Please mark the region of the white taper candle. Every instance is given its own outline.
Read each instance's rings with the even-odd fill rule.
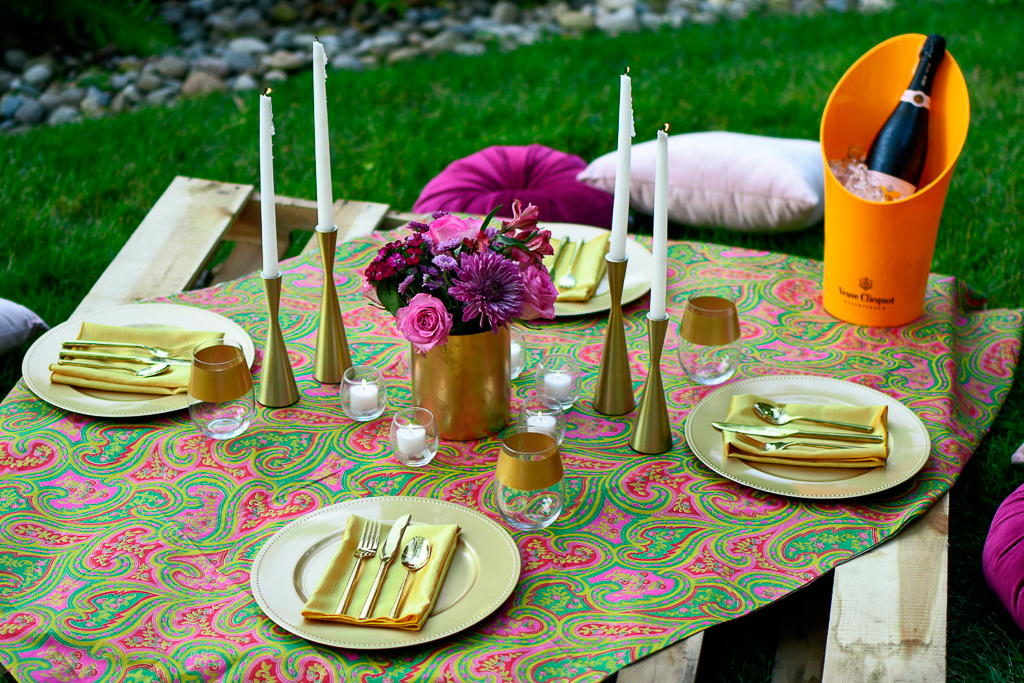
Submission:
[[[652,281],[649,317],[659,320],[666,318],[667,264],[667,214],[668,192],[668,123],[657,134],[653,227],[653,258]]]
[[[618,139],[616,172],[614,189],[613,212],[609,252],[609,259],[620,261],[625,258],[625,247],[627,231],[630,192],[631,140],[635,133],[631,96],[631,80],[627,66],[626,73],[620,76],[620,85],[618,123]]]
[[[271,89],[267,88],[260,97],[260,179],[263,261],[262,277],[272,279],[279,277],[279,269],[273,169],[273,152],[272,137],[274,133],[273,117],[270,93]]]
[[[323,46],[317,39],[313,44],[313,77],[315,161],[318,222],[316,229],[321,232],[329,232],[334,229],[333,202],[331,179],[328,120],[326,90],[326,69],[327,57]]]

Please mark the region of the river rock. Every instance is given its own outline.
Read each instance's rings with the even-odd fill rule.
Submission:
[[[45,92],[39,96],[38,101],[48,113],[53,111],[63,104],[58,94],[54,92]]]
[[[193,63],[192,68],[193,72],[207,72],[221,79],[225,78],[231,74],[232,70],[231,66],[225,59],[211,56],[205,56],[198,59]]]
[[[160,88],[163,84],[163,79],[158,73],[151,71],[147,71],[140,76],[136,84],[137,88],[143,93],[150,93]]]
[[[464,36],[459,32],[448,29],[441,32],[423,43],[422,48],[427,52],[434,54],[453,51],[457,46],[465,41]]]
[[[257,55],[269,52],[270,46],[264,41],[255,37],[247,36],[234,39],[228,43],[227,48],[229,51],[247,54],[248,55]]]
[[[0,98],[0,118],[7,119],[13,118],[14,115],[23,102],[23,97],[16,94],[8,94]]]
[[[894,0],[859,0],[859,8],[862,13],[873,13],[887,11],[891,10],[894,6]]]
[[[19,123],[24,124],[35,124],[43,120],[47,111],[37,100],[30,98],[23,98],[20,105],[12,118]]]
[[[195,43],[204,39],[206,32],[204,26],[198,21],[189,20],[182,23],[179,29],[178,34],[180,41],[185,44],[190,44]]]
[[[155,67],[157,71],[166,77],[180,80],[186,76],[189,70],[189,63],[185,60],[175,55],[165,55],[155,62]]]
[[[268,69],[287,71],[293,71],[302,68],[307,62],[307,56],[303,53],[292,52],[281,50],[270,55],[264,56],[262,60],[263,66]]]
[[[262,28],[264,24],[264,19],[262,14],[258,8],[254,7],[246,7],[240,11],[234,19],[236,27],[240,31],[253,30]]]
[[[138,74],[134,72],[129,73],[123,73],[111,75],[108,81],[109,86],[114,90],[120,91],[137,80]]]
[[[236,31],[236,24],[234,19],[235,13],[234,8],[227,8],[207,17],[204,23],[213,31],[222,34],[229,34]]]
[[[599,12],[595,23],[598,28],[608,33],[615,34],[626,32],[635,32],[640,30],[639,22],[635,6],[627,6],[613,12],[607,13]]]
[[[78,87],[72,87],[64,90],[59,94],[60,99],[62,104],[73,107],[78,107],[85,96],[85,89]]]
[[[51,126],[55,126],[80,122],[83,118],[79,111],[73,107],[65,105],[61,105],[52,111],[47,118],[46,123]]]
[[[491,7],[491,19],[500,24],[514,24],[519,18],[520,13],[519,8],[516,4],[507,0],[500,0]]]
[[[142,101],[143,95],[134,84],[130,84],[115,95],[110,105],[110,111],[113,113],[119,113]]]
[[[207,71],[193,70],[188,76],[184,82],[181,89],[183,95],[188,96],[203,94],[212,92],[223,91],[227,89],[225,82],[218,76]]]
[[[5,92],[11,88],[16,78],[15,74],[9,71],[0,68],[0,93]]]
[[[465,56],[477,56],[482,55],[486,52],[486,48],[483,44],[472,42],[465,42],[456,46],[453,51],[454,53]]]
[[[330,60],[329,65],[332,69],[354,71],[362,71],[364,67],[363,63],[357,57],[348,53],[344,53],[336,56]]]
[[[43,89],[54,75],[54,69],[46,64],[38,63],[25,70],[22,76],[22,81],[27,84],[37,89]]]
[[[232,85],[232,89],[237,92],[253,91],[258,88],[258,84],[254,78],[248,74],[242,74],[236,78]]]
[[[592,13],[582,10],[565,10],[556,14],[555,18],[558,25],[565,29],[572,31],[589,31],[594,29],[596,23]]]
[[[5,51],[4,56],[4,62],[9,68],[17,72],[21,72],[26,66],[28,59],[28,54],[19,49],[10,49]]]
[[[387,55],[386,62],[388,64],[394,64],[402,62],[408,62],[412,61],[423,53],[421,49],[414,47],[401,47]]]
[[[99,117],[105,112],[110,103],[110,97],[105,92],[94,86],[90,86],[80,104],[80,109],[84,115],[92,117]]]
[[[250,54],[230,50],[226,50],[222,53],[221,57],[229,66],[233,73],[242,73],[254,71],[258,68],[258,63],[255,57]]]
[[[273,69],[264,74],[263,80],[269,82],[279,82],[286,81],[288,77],[285,71],[278,69]]]
[[[145,104],[152,106],[158,106],[163,105],[170,101],[179,94],[181,90],[180,86],[174,85],[170,85],[154,91],[148,94],[145,99]]]

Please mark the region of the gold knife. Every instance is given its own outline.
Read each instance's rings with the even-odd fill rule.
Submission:
[[[718,422],[711,422],[714,427],[722,431],[730,431],[738,433],[781,438],[794,436],[809,437],[828,440],[834,440],[881,443],[885,440],[881,435],[871,435],[848,433],[825,432],[813,430],[804,430],[785,427],[763,426]]]
[[[60,359],[71,358],[79,358],[95,360],[116,360],[124,362],[141,363],[150,365],[163,364],[167,364],[185,366],[191,366],[191,361],[177,358],[167,358],[145,357],[95,352],[81,351],[62,349],[59,355]]]
[[[392,526],[387,538],[380,551],[380,564],[372,586],[359,616],[360,619],[367,619],[375,606],[383,581],[386,572],[394,558],[405,530],[409,523],[411,516],[407,514],[398,518]]]

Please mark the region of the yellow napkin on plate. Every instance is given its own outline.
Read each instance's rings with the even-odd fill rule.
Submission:
[[[822,441],[832,444],[854,446],[854,448],[839,450],[798,447],[767,453],[740,441],[734,432],[723,431],[726,456],[748,461],[808,467],[851,468],[866,468],[884,466],[888,455],[887,420],[887,406],[858,406],[783,404],[789,414],[874,426],[873,434],[884,436],[885,442],[877,444],[826,440],[795,436],[784,438],[752,436],[759,441]],[[741,394],[732,397],[726,422],[762,426],[770,426],[753,412],[753,404],[757,402],[779,403],[750,394]],[[803,421],[793,421],[784,427],[838,433],[856,433],[851,430]]]
[[[380,564],[379,554],[362,562],[359,575],[346,614],[337,614],[336,610],[356,561],[353,555],[366,520],[352,514],[348,520],[341,544],[302,611],[303,617],[353,625],[419,630],[427,620],[442,586],[457,544],[460,531],[459,525],[408,525],[394,559],[388,569],[376,605],[367,620],[358,619]],[[405,589],[405,596],[396,619],[388,618],[407,572],[400,562],[402,549],[414,536],[422,536],[430,542],[431,552],[428,562],[422,569],[411,573]],[[391,527],[383,525],[380,532],[380,547],[382,547]]]
[[[610,233],[602,233],[600,236],[585,242],[579,260],[574,271],[577,281],[576,288],[560,290],[556,301],[568,301],[581,302],[589,300],[604,276],[606,265],[604,257],[607,252]],[[543,263],[553,275],[553,282],[557,285],[560,278],[570,272],[578,245],[578,240],[568,240],[563,254],[555,267],[555,261],[562,244],[562,240],[550,239],[554,251],[553,255],[545,257]]]
[[[91,389],[119,392],[165,395],[172,395],[186,392],[191,368],[187,365],[172,365],[168,371],[153,377],[141,378],[125,372],[58,364],[54,363],[49,366],[51,373],[51,382]],[[175,357],[190,360],[192,349],[201,342],[223,338],[223,332],[216,332],[109,326],[91,323],[83,323],[78,338],[94,341],[106,341],[142,344],[165,349],[173,353],[177,352]],[[84,346],[73,350],[146,357],[150,354],[142,349],[130,347]],[[137,370],[147,366],[137,363],[106,360],[78,359],[91,363],[125,367]]]

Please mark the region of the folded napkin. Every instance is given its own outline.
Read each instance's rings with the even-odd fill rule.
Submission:
[[[602,233],[600,236],[585,242],[578,262],[573,272],[577,280],[576,287],[566,290],[560,290],[556,301],[569,301],[582,302],[591,299],[607,268],[604,257],[607,252],[610,233]],[[570,272],[578,245],[578,240],[569,240],[555,270],[551,271],[562,244],[561,240],[550,239],[555,254],[544,258],[544,264],[553,274],[553,282],[557,284],[560,278]]]
[[[442,586],[458,541],[460,527],[456,525],[411,525],[407,527],[396,555],[387,571],[376,605],[367,620],[358,619],[380,564],[379,554],[362,562],[357,582],[347,609],[347,614],[337,614],[336,610],[356,560],[353,555],[366,520],[355,515],[350,515],[341,544],[302,611],[303,617],[354,625],[395,628],[406,630],[419,630],[427,620]],[[388,617],[400,590],[406,571],[400,562],[402,549],[414,536],[422,536],[430,542],[431,554],[427,564],[419,570],[410,574],[405,590],[405,596],[396,620]],[[390,527],[382,525],[380,533],[380,546],[384,543]]]
[[[798,447],[767,453],[740,441],[734,432],[723,431],[726,456],[748,461],[810,467],[849,468],[866,468],[884,466],[888,455],[887,422],[887,406],[872,406],[856,407],[832,405],[783,404],[789,414],[874,426],[873,434],[884,436],[886,440],[879,444],[816,439],[812,437],[793,437],[783,438],[753,436],[760,441],[822,441],[832,444],[855,447],[839,450]],[[750,394],[740,394],[732,397],[726,422],[762,426],[768,425],[753,412],[752,404],[759,402],[778,403]],[[803,421],[796,421],[784,426],[795,428],[837,433],[856,433],[851,430]]]
[[[169,370],[159,375],[147,378],[141,378],[125,372],[60,364],[50,364],[51,382],[91,389],[120,392],[165,395],[172,395],[186,392],[191,368],[187,365],[171,365]],[[196,331],[108,326],[83,322],[78,339],[132,343],[162,348],[176,353],[175,357],[191,360],[191,351],[198,344],[223,337],[223,332]],[[100,352],[145,357],[150,354],[145,350],[131,347],[75,347],[77,351]],[[90,363],[126,367],[137,370],[146,366],[136,363],[107,360],[78,359]]]

